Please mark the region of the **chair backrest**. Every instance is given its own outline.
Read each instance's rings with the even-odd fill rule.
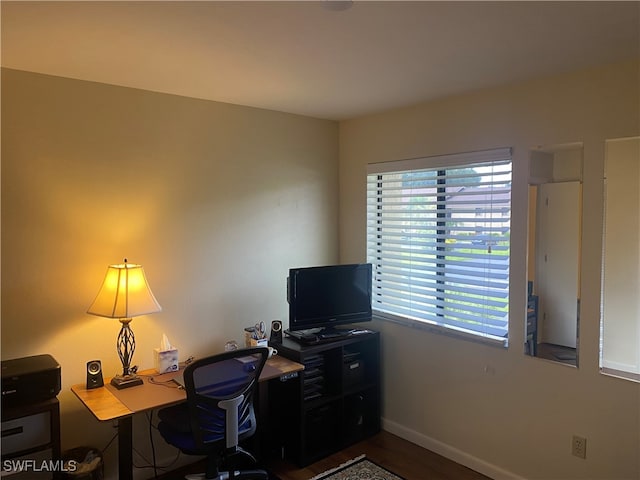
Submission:
[[[227,449],[237,446],[240,437],[251,435],[255,432],[256,425],[253,407],[253,397],[260,374],[268,357],[268,349],[264,347],[256,347],[226,352],[197,360],[185,368],[184,379],[190,415],[191,427],[197,447],[204,450],[210,445],[225,439]]]

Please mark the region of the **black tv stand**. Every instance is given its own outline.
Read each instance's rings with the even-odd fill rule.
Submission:
[[[279,344],[272,344],[278,351],[278,355],[303,364],[304,368],[295,382],[272,382],[269,386],[269,409],[272,420],[278,427],[274,433],[273,443],[282,447],[279,452],[285,459],[290,460],[303,467],[375,434],[380,431],[380,334],[374,331],[357,330],[361,334],[353,334],[322,344],[305,345],[288,336]]]

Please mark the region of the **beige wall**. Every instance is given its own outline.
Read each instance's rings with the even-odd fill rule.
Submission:
[[[367,163],[510,146],[514,148],[512,236],[510,347],[506,350],[376,321],[383,335],[384,395],[384,427],[498,478],[515,476],[544,479],[637,479],[640,475],[640,384],[603,376],[598,373],[600,278],[603,176],[605,139],[637,135],[640,130],[639,63],[628,63],[478,92],[344,122],[340,126],[340,257],[343,262],[365,260],[365,169]],[[578,369],[523,355],[526,284],[526,264],[529,151],[539,145],[556,145],[583,141],[584,149],[583,221],[581,276],[582,307],[580,330],[580,365]],[[571,441],[573,433],[587,438],[587,460],[571,456]]]
[[[64,448],[88,443],[103,448],[115,432],[111,424],[98,424],[69,392],[69,385],[84,382],[84,363],[100,357],[108,374],[119,370],[114,347],[118,324],[83,313],[94,298],[107,265],[127,258],[142,264],[164,312],[133,321],[138,343],[135,362],[146,368],[152,365],[151,353],[164,331],[181,350],[181,356],[201,355],[240,335],[241,327],[258,319],[286,318],[284,279],[288,266],[329,262],[365,260],[365,163],[504,146],[514,146],[514,171],[511,347],[506,350],[378,322],[374,325],[383,332],[385,428],[495,476],[537,478],[637,478],[640,474],[640,385],[598,374],[598,327],[604,139],[638,135],[638,64],[627,64],[461,96],[341,123],[339,133],[335,123],[260,110],[7,70],[2,70],[2,359],[49,352],[63,365],[62,422]],[[528,157],[531,147],[584,142],[584,205],[580,369],[575,369],[523,355],[526,267]],[[136,449],[149,454],[145,416],[135,417]],[[570,456],[571,434],[588,437],[587,461]],[[108,451],[108,473],[114,478],[114,445]],[[172,454],[156,442],[163,460]]]
[[[62,366],[63,390],[61,394],[63,448],[89,444],[103,449],[115,431],[110,424],[98,424],[70,392],[70,385],[85,382],[85,362],[101,358],[106,375],[117,373],[120,368],[115,346],[119,323],[84,313],[97,293],[108,264],[121,262],[123,258],[142,264],[163,312],[133,320],[137,344],[134,362],[144,368],[153,367],[152,353],[164,332],[179,349],[181,359],[220,350],[228,339],[242,340],[242,328],[259,320],[288,319],[285,283],[288,267],[336,262],[338,255],[338,125],[333,122],[237,106],[3,69],[2,74],[2,359],[50,352]],[[149,455],[145,416],[136,419],[136,448]],[[115,443],[108,453],[108,475],[115,475]],[[162,464],[174,454],[159,446]],[[151,476],[147,469],[139,478]]]

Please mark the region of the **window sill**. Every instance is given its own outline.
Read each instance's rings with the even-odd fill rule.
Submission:
[[[600,367],[600,373],[604,375],[624,380],[640,383],[640,374],[636,373],[628,372],[614,369],[605,367]]]
[[[444,335],[462,340],[497,347],[508,348],[508,339],[504,338],[498,339],[494,337],[483,336],[438,325],[388,314],[374,311],[373,315],[373,319],[396,324],[405,327],[440,335]]]

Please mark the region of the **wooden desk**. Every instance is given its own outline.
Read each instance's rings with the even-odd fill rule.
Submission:
[[[109,384],[110,379],[106,379],[104,387],[87,390],[85,384],[76,384],[71,387],[72,391],[92,414],[100,421],[118,420],[118,438],[119,480],[133,480],[133,438],[132,418],[133,414],[164,407],[187,400],[185,390],[170,387],[170,381],[177,373],[158,374],[155,370],[146,370],[138,373],[144,379],[144,384],[124,390],[117,390]],[[269,380],[281,378],[291,378],[304,369],[303,365],[280,356],[276,356],[267,360],[259,379],[261,383]]]

